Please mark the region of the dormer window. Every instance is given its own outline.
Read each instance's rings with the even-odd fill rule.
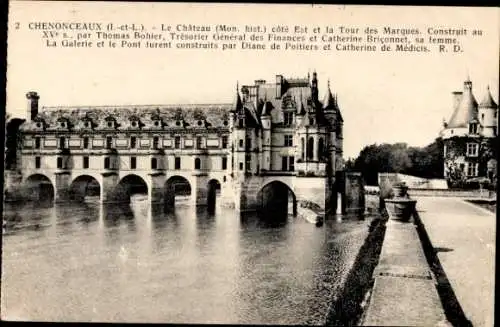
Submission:
[[[60,127],[62,128],[66,128],[66,122],[60,122]]]
[[[84,127],[86,128],[90,128],[91,127],[91,123],[88,121],[84,123]]]
[[[42,128],[42,123],[38,122],[37,124],[36,122],[36,127],[38,128]]]
[[[200,120],[198,120],[197,124],[198,126],[202,126],[203,124],[204,123]]]
[[[137,125],[137,121],[133,121],[131,124],[132,127],[137,127],[138,123]]]
[[[472,134],[477,134],[478,130],[478,128],[477,123],[470,123],[469,128],[469,133]]]
[[[112,121],[108,121],[107,123],[107,127],[110,128],[114,127],[113,126],[113,122]]]
[[[176,126],[181,126],[181,121],[177,120],[179,121],[176,121]]]
[[[228,121],[226,120],[224,120],[223,123],[224,126],[227,126],[228,125]]]
[[[155,122],[154,120],[154,126],[157,127],[161,124],[160,123],[157,119]]]

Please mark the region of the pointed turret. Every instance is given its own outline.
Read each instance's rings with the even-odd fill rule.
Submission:
[[[464,83],[464,89],[461,95],[457,105],[448,123],[448,128],[467,127],[470,122],[478,118],[478,105],[476,100],[472,92],[472,83],[468,77]]]
[[[236,95],[233,108],[232,111],[235,112],[239,112],[241,111],[243,107],[243,103],[240,96],[239,91],[239,85],[237,82],[236,89]]]
[[[334,97],[333,96],[331,92],[330,86],[330,82],[328,79],[327,92],[325,98],[323,102],[323,109],[326,110],[334,110],[336,106]]]
[[[496,109],[497,107],[497,105],[493,99],[491,95],[489,85],[487,88],[487,91],[483,99],[479,105],[480,108],[491,108]]]
[[[310,88],[311,86],[311,96],[313,104],[317,103],[319,99],[318,96],[318,85],[317,74],[315,70],[312,75],[311,83]]]

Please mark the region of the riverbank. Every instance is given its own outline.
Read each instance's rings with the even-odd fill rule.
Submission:
[[[380,216],[372,221],[369,227],[369,233],[360,249],[340,292],[334,297],[325,321],[326,326],[349,325],[357,325],[364,311],[365,299],[366,295],[373,286],[373,271],[378,263],[385,232],[386,217]]]

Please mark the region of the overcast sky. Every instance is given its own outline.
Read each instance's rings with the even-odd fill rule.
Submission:
[[[317,71],[322,99],[329,78],[332,91],[337,93],[344,120],[344,158],[355,157],[366,144],[388,142],[406,142],[411,145],[423,146],[433,141],[441,129],[443,118],[449,119],[452,112],[451,92],[463,89],[463,83],[468,73],[473,83],[473,90],[479,102],[489,85],[494,99],[498,103],[499,41],[499,8],[455,8],[276,5],[202,5],[147,3],[45,3],[11,1],[9,21],[7,87],[7,111],[14,116],[24,118],[26,105],[25,93],[31,90],[39,92],[41,106],[196,103],[227,103],[233,100],[237,80],[240,84],[252,84],[255,79],[274,80],[276,74],[282,74],[286,77],[306,77],[308,72]],[[27,30],[27,23],[37,21],[117,22],[143,24],[220,24],[264,24],[268,26],[281,24],[314,26],[339,25],[364,27],[369,26],[418,27],[425,31],[427,27],[451,27],[483,30],[483,37],[468,37],[461,40],[465,52],[459,54],[381,53],[282,51],[197,51],[157,49],[97,49],[47,48],[40,32]],[[16,21],[21,24],[18,30],[14,28]]]

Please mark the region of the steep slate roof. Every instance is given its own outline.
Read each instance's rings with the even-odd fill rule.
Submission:
[[[489,108],[496,109],[497,107],[497,105],[493,99],[490,92],[489,85],[487,88],[487,91],[482,101],[480,102],[479,107],[485,108]]]
[[[206,121],[208,126],[213,127],[228,127],[223,123],[229,121],[229,111],[233,108],[233,104],[187,104],[185,105],[134,105],[112,106],[81,106],[59,107],[43,107],[37,116],[36,120],[43,120],[49,127],[55,127],[57,121],[61,118],[67,119],[74,129],[78,129],[79,123],[87,118],[91,119],[95,124],[99,124],[110,117],[114,118],[120,126],[128,126],[130,121],[137,117],[147,126],[151,124],[153,120],[160,117],[167,126],[173,126],[177,120],[182,120],[191,126],[196,127],[199,120]],[[25,129],[31,128],[27,125]]]
[[[461,96],[460,100],[456,106],[447,126],[449,128],[453,128],[466,127],[472,120],[477,120],[478,116],[478,104],[472,92],[471,86],[472,88],[471,82],[467,80],[464,83],[464,90]]]

